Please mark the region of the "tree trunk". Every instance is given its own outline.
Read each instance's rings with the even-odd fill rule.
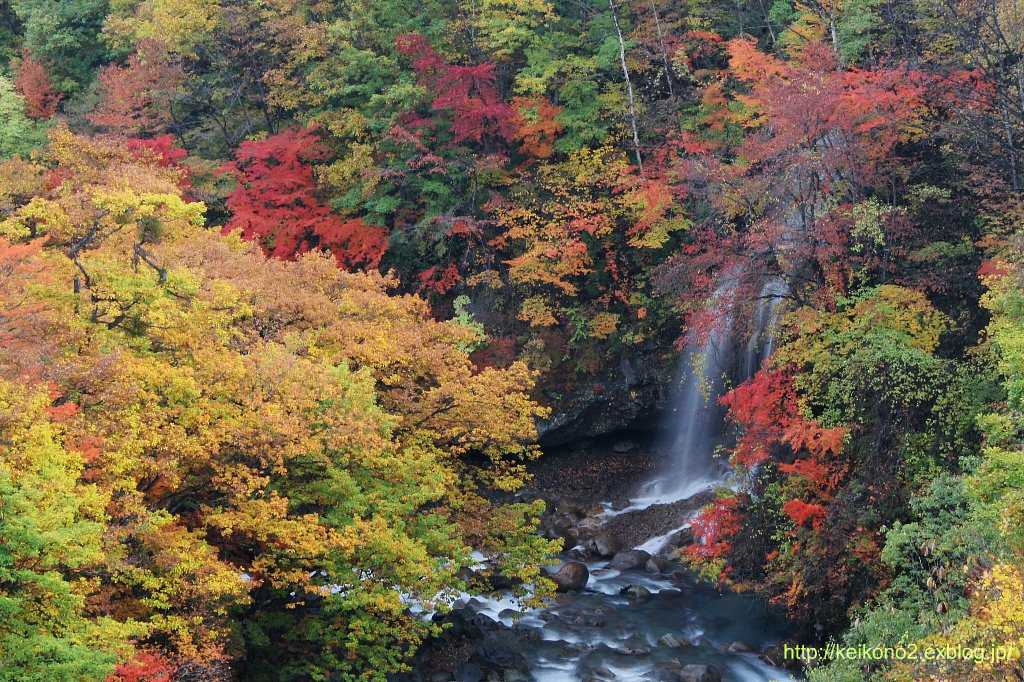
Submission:
[[[638,166],[642,175],[643,165],[640,147],[634,99],[634,94],[626,61],[625,44],[617,14],[617,10],[614,0],[608,0],[618,41],[620,61],[627,89],[629,111],[635,152]]]

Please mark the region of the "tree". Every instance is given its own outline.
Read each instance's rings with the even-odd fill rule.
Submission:
[[[128,679],[149,668],[219,680],[232,665],[246,678],[336,675],[377,679],[400,669],[417,643],[436,628],[409,612],[410,601],[429,609],[463,585],[457,572],[472,563],[471,547],[490,558],[494,570],[545,589],[539,566],[552,547],[534,533],[538,505],[498,505],[485,496],[489,490],[513,490],[524,481],[524,461],[534,455],[535,419],[546,414],[529,396],[534,376],[523,364],[478,370],[465,352],[479,332],[461,323],[432,320],[423,299],[386,293],[395,282],[376,273],[347,273],[326,253],[306,253],[287,260],[268,258],[256,244],[203,228],[203,205],[180,197],[181,170],[107,139],[87,139],[59,128],[46,156],[56,179],[10,210],[0,231],[18,239],[46,235],[46,252],[37,255],[53,275],[39,278],[28,268],[12,270],[24,279],[0,290],[0,309],[26,308],[5,317],[0,377],[34,376],[53,383],[52,404],[65,423],[65,441],[83,457],[82,478],[105,498],[102,565],[91,572],[95,608],[131,626],[136,651],[124,648],[116,675]]]
[[[0,381],[0,534],[5,539],[0,548],[0,655],[4,662],[0,675],[1,680],[102,679],[113,670],[118,651],[129,648],[127,638],[135,628],[114,622],[111,618],[90,615],[85,602],[95,587],[85,577],[104,564],[103,534],[105,530],[104,507],[110,500],[97,485],[80,482],[84,462],[81,454],[65,448],[62,442],[65,427],[52,415],[63,411],[50,408],[52,397],[40,386],[4,379]],[[13,248],[9,242],[0,241],[0,264],[6,265]]]
[[[387,236],[383,229],[368,224],[359,218],[345,219],[335,214],[317,198],[311,162],[326,159],[327,151],[317,140],[313,130],[292,127],[264,141],[243,143],[236,152],[236,161],[222,166],[221,171],[232,175],[239,184],[228,199],[227,206],[234,213],[225,228],[226,233],[240,228],[243,237],[258,241],[268,254],[281,258],[289,258],[311,250],[322,249],[332,253],[340,265],[351,268],[360,265],[371,268],[378,265],[387,247]]]
[[[139,44],[124,67],[113,64],[101,68],[99,75],[101,98],[96,110],[86,115],[93,124],[126,135],[152,135],[161,132],[174,116],[171,108],[175,91],[180,85],[182,74],[180,67],[171,62],[164,46],[151,38]]]
[[[46,138],[46,127],[27,117],[24,98],[15,92],[13,84],[6,78],[0,75],[0,159],[6,159],[16,155],[27,157],[31,151],[44,143]]]
[[[15,77],[14,90],[25,98],[26,114],[30,119],[50,119],[55,113],[63,95],[54,91],[47,74],[47,69],[40,61],[36,60],[28,50],[23,50],[20,59],[14,61],[13,66]]]

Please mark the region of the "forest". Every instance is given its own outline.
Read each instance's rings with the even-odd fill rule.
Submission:
[[[724,472],[691,511],[690,537],[663,557],[707,589],[771,609],[799,645],[1002,651],[1003,655],[772,661],[811,682],[1024,680],[1024,108],[1024,1],[1006,0],[0,0],[0,682],[193,682],[353,680],[773,680],[700,666],[625,674],[610,666],[560,677],[475,672],[465,653],[454,668],[424,668],[423,653],[452,635],[450,616],[464,600],[503,588],[525,614],[567,597],[551,566],[586,555],[582,509],[533,493],[566,450],[664,429],[677,365],[697,348],[756,348],[745,371],[704,366],[704,397],[725,420],[712,456]],[[608,468],[596,449],[582,460]]]

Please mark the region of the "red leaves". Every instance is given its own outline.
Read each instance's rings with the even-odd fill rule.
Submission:
[[[172,167],[177,169],[182,173],[178,185],[184,192],[192,187],[191,176],[191,171],[184,161],[189,154],[186,150],[174,146],[174,138],[170,133],[150,139],[129,138],[125,147],[141,160],[150,159],[160,167]],[[186,194],[185,199],[191,199]]]
[[[430,106],[435,110],[449,110],[451,114],[452,145],[472,140],[478,143],[486,136],[510,141],[516,138],[516,110],[501,100],[495,82],[493,65],[489,63],[467,66],[449,64],[430,45],[425,37],[417,33],[400,34],[395,41],[398,51],[411,59],[419,85],[435,95]],[[424,121],[418,120],[412,123],[422,125]],[[411,127],[408,120],[406,126]]]
[[[701,538],[702,542],[693,544],[686,549],[687,554],[696,558],[720,558],[731,551],[730,539],[742,528],[743,515],[740,510],[741,502],[738,498],[720,498],[702,510],[693,520],[692,527],[695,537]]]
[[[814,529],[819,528],[825,515],[825,507],[815,504],[807,503],[799,499],[794,499],[785,503],[782,508],[783,512],[787,514],[795,523],[798,527],[804,525],[810,520]]]
[[[562,111],[562,107],[553,104],[542,98],[533,98],[517,97],[512,101],[517,111],[516,123],[518,128],[514,136],[520,141],[522,151],[531,157],[544,159],[548,158],[554,153],[554,141],[564,127],[555,119]]]
[[[118,664],[113,675],[108,676],[106,682],[171,682],[178,667],[156,652],[142,650],[138,652],[131,661]]]
[[[25,101],[25,114],[31,119],[48,119],[53,116],[63,95],[54,90],[49,80],[46,67],[39,61],[34,58],[29,50],[22,50],[20,59],[14,60],[12,65],[16,79],[14,85],[15,91],[22,95]]]
[[[227,199],[227,206],[234,213],[225,226],[225,233],[240,229],[244,238],[258,241],[266,253],[275,257],[289,259],[310,250],[323,249],[330,251],[343,267],[377,267],[387,248],[389,235],[383,228],[367,224],[362,218],[346,219],[336,214],[318,199],[311,162],[325,159],[329,154],[315,136],[314,129],[291,127],[262,141],[242,143],[236,151],[236,161],[224,164],[219,171],[230,174],[240,183]]]
[[[112,64],[100,70],[101,103],[87,117],[92,123],[126,135],[150,134],[161,131],[170,118],[170,105],[172,96],[181,78],[181,69],[168,61],[166,54],[160,43],[153,40],[143,40],[124,67]]]
[[[419,288],[420,291],[432,291],[437,293],[443,295],[456,286],[462,280],[457,268],[454,264],[450,264],[445,267],[437,266],[433,266],[419,273],[416,278],[420,281]]]

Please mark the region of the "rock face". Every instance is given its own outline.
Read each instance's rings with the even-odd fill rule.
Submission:
[[[721,682],[722,678],[720,672],[713,666],[692,664],[684,666],[680,672],[680,678],[681,682]]]
[[[625,453],[633,450],[638,446],[630,439],[626,438],[618,441],[613,445],[613,451],[617,453]]]
[[[612,558],[607,567],[611,569],[620,570],[629,570],[643,567],[651,557],[649,553],[643,550],[632,549],[619,552]]]
[[[600,373],[574,387],[568,386],[558,399],[554,416],[538,423],[538,434],[541,444],[546,447],[561,445],[608,434],[625,429],[656,430],[661,424],[661,413],[666,407],[673,380],[673,365],[662,360],[676,356],[672,346],[673,338],[657,339],[648,347],[639,347],[623,353]]]
[[[589,579],[589,570],[586,565],[580,562],[568,562],[548,577],[556,584],[557,592],[565,592],[578,590],[583,588],[587,583]]]

